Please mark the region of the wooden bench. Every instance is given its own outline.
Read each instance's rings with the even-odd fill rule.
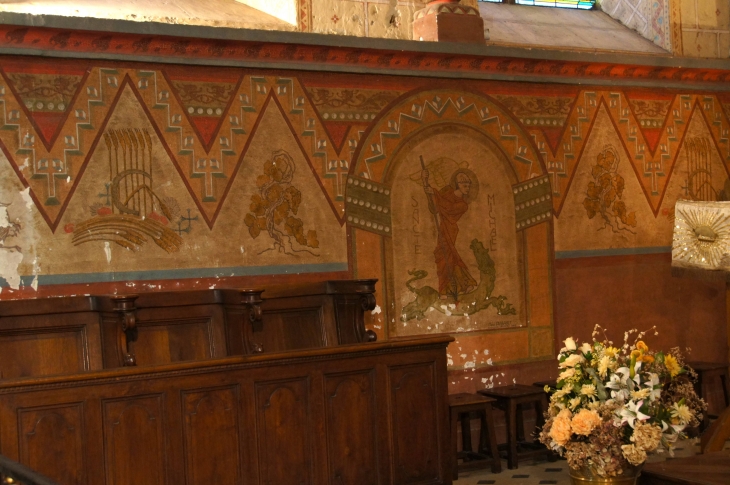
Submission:
[[[72,375],[0,381],[0,452],[63,485],[130,484],[272,484],[377,483],[399,485],[414,483],[451,484],[452,449],[449,429],[445,348],[452,338],[437,337],[214,359],[153,366],[133,366]]]
[[[374,280],[324,282],[305,286],[88,296],[0,302],[0,453],[64,485],[244,483],[270,484],[369,483],[396,484],[424,483],[451,484],[452,463],[446,369],[446,347],[453,339],[448,336],[375,341],[373,333],[365,330],[364,313],[375,308]]]
[[[229,356],[317,348],[376,341],[376,335],[364,327],[364,312],[375,308],[374,290],[375,280],[341,280],[302,285],[264,289],[225,289],[116,295],[91,295],[79,297],[0,301],[0,378],[9,378],[67,374],[136,365],[145,366],[187,361],[201,361]]]

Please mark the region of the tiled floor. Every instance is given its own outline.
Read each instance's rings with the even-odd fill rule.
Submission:
[[[483,469],[460,472],[458,481],[454,482],[455,485],[483,485],[487,484],[502,485],[536,485],[547,484],[570,485],[570,481],[567,462],[563,459],[553,463],[538,459],[521,462],[518,468],[513,470],[507,469],[507,461],[502,459],[502,472],[498,474],[491,473],[489,469]],[[699,452],[699,440],[688,440],[678,444],[675,453],[676,457],[690,456]],[[652,455],[649,461],[654,461],[666,459],[666,455]]]

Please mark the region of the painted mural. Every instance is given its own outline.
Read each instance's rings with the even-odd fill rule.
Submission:
[[[520,238],[515,229],[515,212],[512,190],[515,177],[509,173],[509,165],[502,153],[489,142],[456,125],[443,124],[436,129],[424,132],[403,149],[392,163],[398,167],[392,182],[401,194],[393,204],[394,229],[392,246],[395,289],[407,288],[409,292],[395,291],[402,296],[396,304],[402,325],[396,326],[399,334],[449,332],[520,326],[520,315],[524,315],[523,269]],[[457,153],[449,147],[459,146]]]
[[[676,201],[727,200],[730,159],[730,95],[678,91],[458,80],[304,72],[27,58],[4,57],[0,70],[0,280],[3,298],[83,292],[92,285],[114,293],[146,284],[156,289],[248,285],[263,278],[301,281],[326,278],[378,278],[378,306],[368,323],[382,338],[447,332],[458,337],[449,354],[451,367],[468,369],[547,359],[554,353],[552,266],[556,257],[621,254],[623,250],[669,253]]]

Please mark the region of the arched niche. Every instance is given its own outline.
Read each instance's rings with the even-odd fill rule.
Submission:
[[[454,122],[442,122],[415,131],[394,151],[384,183],[391,187],[392,237],[385,240],[385,256],[389,306],[394,309],[397,324],[391,327],[391,333],[398,336],[431,333],[451,333],[520,327],[526,322],[525,301],[524,234],[516,230],[514,202],[512,186],[517,183],[517,175],[499,146],[484,133],[468,125]],[[427,169],[429,194],[424,187],[423,166]]]
[[[379,250],[356,241],[353,245],[353,260],[380,255],[381,300],[384,304],[387,334],[393,336],[434,333],[449,333],[472,339],[476,350],[488,344],[490,334],[512,332],[521,343],[503,357],[507,361],[520,361],[552,355],[552,205],[549,182],[542,160],[529,136],[508,113],[482,94],[440,91],[419,92],[395,104],[363,138],[355,155],[346,190],[346,220],[354,241],[359,229],[380,236]],[[421,156],[429,175],[429,186],[440,195],[428,195],[422,180]],[[470,182],[468,202],[462,189],[457,191],[456,173]],[[446,257],[436,257],[438,247]],[[451,246],[442,241],[453,238]]]

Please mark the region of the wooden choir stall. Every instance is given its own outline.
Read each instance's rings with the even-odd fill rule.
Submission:
[[[374,332],[364,330],[364,312],[374,309],[374,280],[347,280],[255,290],[213,290],[102,296],[81,296],[0,302],[0,453],[64,485],[291,484],[451,484],[451,473],[445,349],[451,337],[399,339],[377,342]]]

